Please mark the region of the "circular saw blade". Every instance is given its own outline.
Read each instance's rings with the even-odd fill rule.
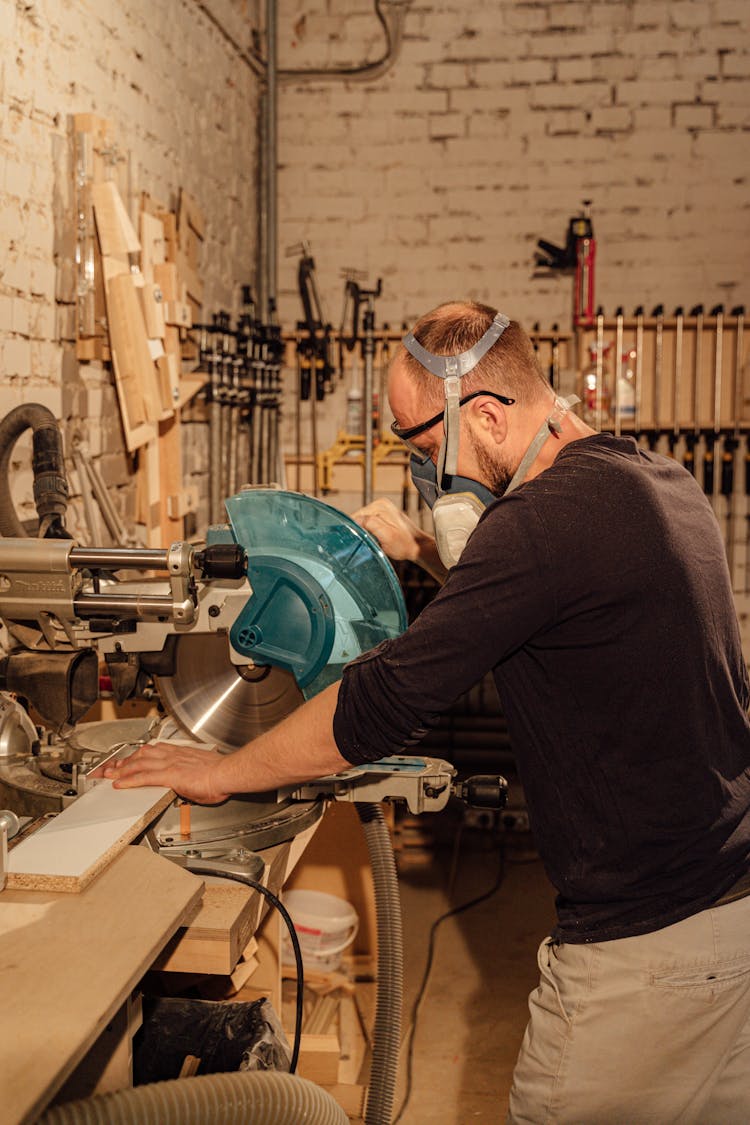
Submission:
[[[292,673],[278,667],[231,664],[227,638],[219,634],[179,636],[176,646],[175,674],[158,678],[158,689],[165,709],[194,738],[216,744],[227,750],[235,750],[276,724],[305,700]]]

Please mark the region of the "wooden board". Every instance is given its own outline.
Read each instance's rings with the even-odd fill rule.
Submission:
[[[142,209],[140,216],[140,238],[142,246],[142,272],[147,283],[154,282],[154,267],[165,262],[165,251],[164,228],[163,223],[153,215]]]
[[[156,423],[162,412],[155,365],[150,352],[143,313],[132,276],[127,273],[109,278],[107,289],[107,303],[110,344],[128,451],[138,447],[154,435],[137,434],[138,427],[144,422],[152,425]]]
[[[168,939],[201,896],[203,884],[199,878],[143,847],[127,847],[95,882],[79,895],[50,892],[7,890],[0,895],[0,987],[3,999],[3,1028],[0,1041],[0,1102],[3,1125],[31,1125],[118,1011]]]
[[[165,334],[165,309],[160,289],[152,282],[146,281],[139,293],[141,299],[146,330],[149,339],[163,339]],[[166,404],[162,402],[162,406],[171,406],[171,402]]]
[[[11,888],[74,892],[81,892],[175,797],[171,790],[155,787],[115,790],[110,781],[102,781],[13,849],[9,854],[7,886]]]
[[[91,184],[91,195],[102,256],[117,256],[140,252],[141,245],[115,184],[111,181]]]

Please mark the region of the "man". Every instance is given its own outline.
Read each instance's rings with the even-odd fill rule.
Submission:
[[[515,1072],[508,1119],[514,1123],[731,1125],[750,1119],[750,774],[749,692],[723,547],[710,505],[691,476],[674,461],[640,449],[632,438],[596,434],[556,399],[538,369],[529,341],[518,325],[482,304],[452,303],[423,316],[394,359],[388,386],[396,432],[411,445],[413,478],[433,507],[436,539],[419,531],[391,506],[378,501],[359,516],[394,557],[411,557],[447,579],[435,599],[401,637],[385,642],[348,666],[341,681],[310,701],[273,730],[229,757],[159,745],[144,748],[118,770],[119,785],[163,784],[196,801],[213,801],[342,769],[411,746],[454,699],[492,669],[502,699],[539,851],[558,894],[556,930],[539,948],[540,985],[530,998],[531,1016]]]

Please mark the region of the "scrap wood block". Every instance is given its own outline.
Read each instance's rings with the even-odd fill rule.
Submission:
[[[108,344],[102,336],[93,336],[91,337],[78,337],[76,344],[76,358],[82,362],[90,362],[94,361],[105,362],[111,361],[111,352]]]
[[[185,927],[175,936],[154,965],[155,968],[172,972],[187,972],[226,975],[233,973],[244,950],[253,935],[258,920],[259,900],[257,893],[248,888],[235,885],[208,884],[201,902]]]
[[[154,280],[161,290],[164,303],[175,302],[181,300],[181,286],[176,262],[170,260],[163,263],[155,264],[153,268]]]
[[[364,1103],[365,1087],[359,1084],[338,1083],[323,1086],[344,1111],[346,1115],[351,1121],[358,1122],[362,1120],[364,1112]]]
[[[165,302],[164,309],[164,319],[167,324],[179,327],[188,328],[192,327],[192,307],[188,302],[176,301],[178,300]]]
[[[335,1033],[319,1034],[302,1033],[300,1040],[300,1046],[298,1070],[299,1075],[321,1085],[333,1086],[337,1084],[340,1058],[340,1050],[338,1037]]]

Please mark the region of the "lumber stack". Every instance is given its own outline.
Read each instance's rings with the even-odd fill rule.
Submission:
[[[187,374],[183,362],[195,355],[188,331],[199,314],[204,293],[200,277],[200,256],[206,223],[195,201],[181,189],[174,210],[142,193],[134,223],[114,178],[120,157],[109,122],[90,114],[74,116],[76,158],[77,276],[76,355],[80,362],[99,361],[112,367],[126,451],[133,455],[137,482],[137,521],[146,527],[146,545],[158,546],[183,537],[183,516],[195,506],[195,497],[183,488],[180,409],[203,385],[204,377]]]

